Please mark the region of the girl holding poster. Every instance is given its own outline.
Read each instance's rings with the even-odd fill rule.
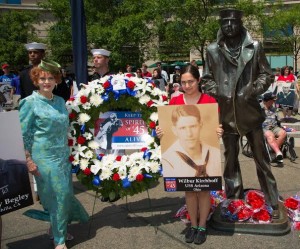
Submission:
[[[206,224],[207,218],[209,214],[211,205],[210,202],[210,195],[209,191],[199,191],[195,192],[191,191],[187,191],[185,194],[186,203],[188,212],[190,216],[191,226],[188,230],[185,235],[185,241],[188,243],[203,244],[206,240],[207,235],[206,228]],[[200,76],[199,72],[197,68],[191,65],[184,68],[181,74],[181,84],[184,94],[175,97],[170,100],[170,105],[188,105],[197,104],[216,103],[216,100],[214,98],[200,92],[199,88]],[[156,131],[159,139],[163,136],[163,130],[158,126]],[[220,125],[217,129],[217,133],[219,137],[223,135],[223,130]],[[195,119],[195,117],[186,115],[183,118]],[[191,158],[196,160],[198,158]]]

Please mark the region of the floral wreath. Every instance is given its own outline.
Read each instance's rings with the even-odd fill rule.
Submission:
[[[89,189],[93,190],[112,200],[118,195],[122,197],[139,193],[148,189],[154,181],[156,183],[161,175],[161,154],[159,140],[156,136],[155,129],[158,121],[157,106],[168,104],[167,93],[162,91],[150,80],[133,77],[128,77],[128,75],[112,75],[93,81],[86,85],[82,84],[81,90],[72,98],[67,101],[67,108],[69,112],[70,126],[70,131],[68,135],[68,145],[70,146],[71,152],[69,159],[72,164],[72,172],[76,174],[79,181]],[[95,121],[99,118],[99,114],[115,110],[130,110],[134,112],[139,111],[148,128],[148,133],[146,140],[147,147],[141,148],[139,152],[135,152],[129,155],[97,154],[96,151],[100,146],[98,142],[94,140],[94,130]],[[123,90],[115,90],[117,84],[125,86]]]

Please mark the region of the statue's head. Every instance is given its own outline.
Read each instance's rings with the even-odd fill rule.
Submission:
[[[220,23],[223,34],[228,37],[234,37],[240,34],[241,29],[243,25],[242,21],[243,13],[242,11],[235,9],[224,9],[220,11]]]

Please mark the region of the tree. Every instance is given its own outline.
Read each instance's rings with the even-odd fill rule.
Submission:
[[[192,48],[196,50],[204,62],[205,51],[207,44],[215,40],[219,26],[218,19],[219,9],[227,7],[234,7],[244,11],[244,24],[252,35],[261,37],[268,18],[265,14],[271,6],[275,11],[278,5],[262,0],[257,1],[249,0],[156,0],[102,0],[100,5],[98,0],[84,0],[87,30],[88,49],[102,47],[112,51],[111,60],[111,67],[115,69],[124,68],[126,64],[138,65],[146,59],[173,60],[180,60],[188,58]],[[42,5],[52,12],[57,21],[49,30],[49,40],[53,56],[60,61],[60,57],[65,54],[70,54],[72,50],[70,20],[70,7],[68,1],[54,0],[49,0]]]
[[[0,44],[3,44],[0,47],[0,63],[9,63],[13,69],[28,64],[28,58],[26,50],[24,46],[28,41],[36,40],[36,36],[35,29],[33,25],[36,21],[38,16],[37,12],[16,10],[10,10],[3,12],[0,16]]]
[[[138,65],[144,60],[144,56],[147,52],[147,47],[145,44],[150,40],[151,34],[147,25],[151,17],[149,10],[149,0],[104,0],[100,2],[96,0],[84,0],[85,8],[88,44],[90,45],[88,49],[95,48],[105,48],[112,51],[111,60],[111,67],[116,70],[121,67],[125,68],[125,64]],[[68,1],[54,0],[49,0],[41,5],[52,12],[57,21],[49,30],[49,42],[53,58],[58,60],[61,55],[70,53],[72,47],[70,17],[70,8]]]
[[[69,1],[53,0],[50,0],[39,3],[39,6],[52,13],[56,21],[48,26],[48,31],[47,46],[49,51],[52,51],[49,55],[50,58],[62,64],[63,66],[73,61],[72,56],[72,41],[71,22],[71,18],[70,5]]]
[[[276,52],[279,54],[284,54],[289,53],[293,55],[295,67],[295,71],[297,71],[297,61],[300,57],[300,15],[299,17],[300,9],[300,5],[296,4],[285,6],[284,9],[280,1],[278,1],[275,7],[271,9],[269,17],[265,20],[264,25],[264,29],[266,36],[270,37],[273,43],[275,43],[277,47]]]
[[[244,11],[245,19],[245,25],[251,32],[260,32],[260,26],[265,8],[265,1],[239,0],[241,1],[227,0],[222,1],[200,0],[162,0],[153,2],[156,13],[153,26],[157,33],[157,38],[158,42],[155,51],[158,51],[155,57],[170,59],[170,55],[181,52],[183,56],[185,55],[189,56],[190,50],[192,49],[198,52],[204,62],[205,51],[207,44],[215,40],[219,26],[218,18],[220,9],[228,7],[236,8]]]

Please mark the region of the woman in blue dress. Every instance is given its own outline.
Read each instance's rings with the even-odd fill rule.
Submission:
[[[42,60],[38,67],[32,69],[30,75],[38,90],[34,92],[20,102],[20,117],[28,170],[35,176],[39,196],[44,209],[49,212],[51,226],[55,245],[55,249],[67,249],[65,242],[67,238],[67,225],[72,221],[79,221],[83,222],[87,221],[89,217],[87,213],[74,195],[71,174],[71,165],[69,161],[69,149],[67,141],[68,123],[69,125],[68,115],[63,98],[53,95],[52,92],[57,83],[61,82],[60,66],[55,62]]]

